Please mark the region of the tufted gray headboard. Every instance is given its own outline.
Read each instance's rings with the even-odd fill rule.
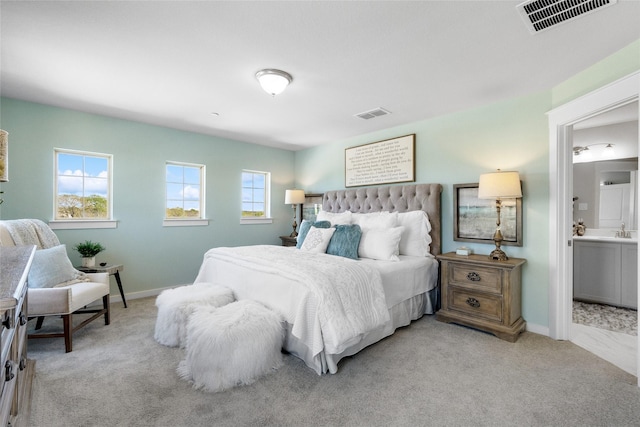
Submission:
[[[347,211],[365,213],[384,211],[394,212],[395,211],[402,212],[418,210],[422,210],[426,212],[429,218],[432,229],[430,234],[432,239],[431,252],[435,256],[441,253],[441,200],[442,184],[413,184],[409,185],[386,186],[340,190],[324,192],[322,210],[337,213]]]

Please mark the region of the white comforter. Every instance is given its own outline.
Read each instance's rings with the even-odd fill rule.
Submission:
[[[324,351],[337,355],[359,341],[362,336],[388,322],[389,315],[379,272],[369,266],[354,260],[330,255],[309,253],[289,247],[259,245],[230,248],[215,248],[207,251],[195,282],[209,282],[216,283],[225,276],[225,283],[218,283],[232,289],[238,298],[254,299],[279,312],[292,327],[291,333],[309,347],[314,355]],[[247,283],[243,277],[232,280],[220,271],[226,264],[259,271],[267,275],[262,283]],[[277,277],[287,278],[279,284]]]

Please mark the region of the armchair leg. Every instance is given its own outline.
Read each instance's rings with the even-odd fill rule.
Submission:
[[[67,353],[72,351],[72,314],[67,314],[62,316],[63,320],[64,335],[65,343],[65,352]]]
[[[37,330],[41,329],[44,320],[44,316],[38,316],[37,319],[35,329]]]
[[[109,325],[110,323],[110,298],[109,294],[108,294],[103,297],[103,306],[105,310],[106,310],[104,315],[105,321],[105,325]]]

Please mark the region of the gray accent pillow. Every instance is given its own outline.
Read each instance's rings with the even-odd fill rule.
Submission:
[[[335,225],[336,230],[331,239],[327,248],[326,253],[328,254],[345,257],[353,259],[358,259],[358,249],[362,233],[360,226],[356,224],[350,225]]]
[[[330,228],[332,224],[328,221],[320,221],[312,222],[307,220],[303,220],[299,228],[299,232],[298,234],[296,246],[299,250],[302,246],[305,238],[311,227],[313,226],[317,228]]]
[[[78,271],[74,268],[69,259],[66,250],[65,244],[46,249],[36,250],[28,276],[28,287],[33,288],[51,288],[61,283],[67,282],[76,279]]]

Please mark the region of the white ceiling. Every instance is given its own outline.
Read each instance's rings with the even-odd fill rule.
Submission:
[[[535,35],[529,34],[515,8],[520,1],[298,1],[196,1],[105,1],[1,1],[0,6],[1,63],[0,90],[3,96],[287,149],[296,150],[549,89],[640,38],[640,0],[621,0],[615,5]],[[293,74],[294,81],[284,93],[274,98],[263,92],[253,75],[262,68],[278,68]],[[379,107],[393,113],[367,121],[353,115]]]

